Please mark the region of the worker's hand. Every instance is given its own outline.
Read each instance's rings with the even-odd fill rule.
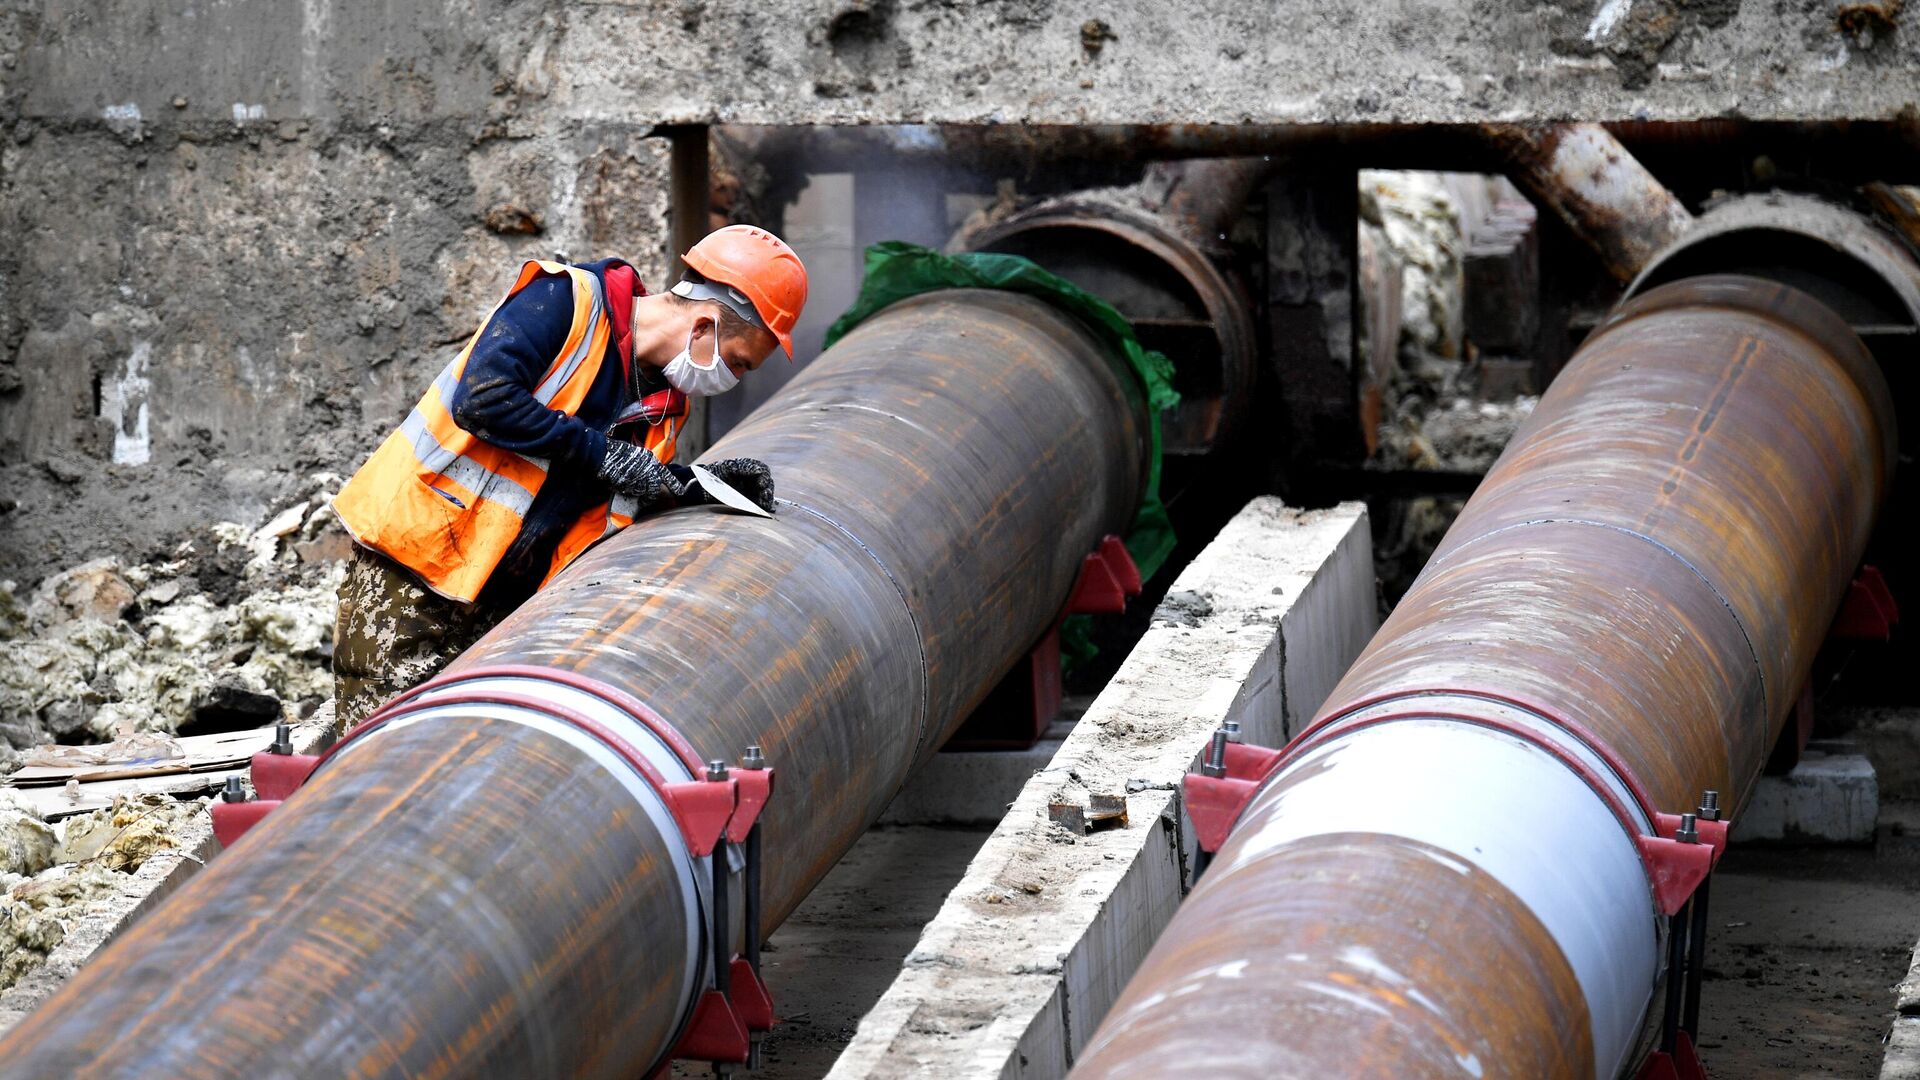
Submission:
[[[774,513],[774,482],[769,468],[764,462],[749,458],[735,458],[703,463],[704,467],[767,512]],[[688,486],[689,493],[695,493],[701,502],[710,503],[717,501],[701,489],[696,481]]]
[[[645,509],[684,493],[685,487],[651,452],[627,442],[610,439],[606,456],[598,473],[617,492],[633,497]]]

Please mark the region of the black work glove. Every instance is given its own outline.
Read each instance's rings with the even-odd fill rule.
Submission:
[[[701,463],[708,470],[767,512],[774,513],[774,482],[769,468],[764,462],[749,458],[734,458]],[[686,485],[686,494],[703,503],[718,502],[701,488],[696,480]]]
[[[685,487],[651,452],[625,441],[609,440],[606,456],[598,473],[616,492],[636,498],[641,510],[652,508],[668,499],[683,494]]]

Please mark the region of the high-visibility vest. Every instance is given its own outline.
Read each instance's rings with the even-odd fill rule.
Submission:
[[[408,567],[435,593],[463,603],[472,603],[520,533],[526,514],[549,473],[549,460],[496,447],[456,426],[449,405],[469,357],[492,313],[459,354],[438,376],[404,421],[335,496],[332,506],[355,541]],[[567,275],[572,282],[573,316],[567,340],[533,390],[541,404],[570,415],[576,413],[597,376],[614,331],[600,279],[591,271],[550,261],[529,261],[495,310],[541,275]],[[619,496],[582,514],[563,535],[547,574],[547,580],[594,543],[631,523],[637,506],[630,497]],[[686,409],[685,398],[674,394],[649,395],[645,446],[663,462],[670,461]]]

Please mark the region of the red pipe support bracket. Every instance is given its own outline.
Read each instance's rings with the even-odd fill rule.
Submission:
[[[1209,854],[1217,852],[1248,804],[1261,786],[1258,780],[1229,777],[1212,777],[1190,772],[1183,779],[1183,801],[1200,849]]]
[[[251,755],[249,772],[257,799],[273,801],[283,800],[302,784],[320,760],[320,755],[308,754],[284,754],[265,751]]]
[[[1863,565],[1849,586],[1829,633],[1830,638],[1849,641],[1887,641],[1899,620],[1898,606],[1882,574],[1875,565]]]
[[[1189,773],[1183,780],[1183,800],[1201,850],[1210,854],[1216,852],[1265,778],[1273,772],[1284,755],[1284,751],[1230,741],[1224,748],[1224,777],[1212,777],[1197,773]]]
[[[989,695],[985,702],[944,747],[956,751],[1025,749],[1033,746],[1060,712],[1063,700],[1060,626],[1069,615],[1120,614],[1128,601],[1143,592],[1143,578],[1119,536],[1108,533],[1084,559],[1068,600],[1052,627]]]
[[[280,800],[255,800],[240,802],[215,801],[210,808],[213,833],[223,849],[232,847],[246,832],[281,804]]]
[[[726,994],[714,989],[707,989],[700,995],[691,1018],[656,1075],[665,1076],[669,1074],[672,1060],[697,1060],[728,1063],[743,1063],[747,1061],[751,1044],[747,1028]]]
[[[1657,1050],[1650,1054],[1636,1075],[1636,1080],[1708,1080],[1706,1072],[1699,1058],[1691,1037],[1684,1029],[1677,1033],[1675,1049],[1671,1054]]]
[[[1071,594],[1064,614],[1118,614],[1124,611],[1127,600],[1142,593],[1143,583],[1139,571],[1121,539],[1115,535],[1105,535],[1096,550],[1085,557],[1080,575]]]

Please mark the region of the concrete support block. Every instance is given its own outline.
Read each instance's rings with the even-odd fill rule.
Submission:
[[[1365,509],[1350,503],[1326,511],[1297,512],[1265,497],[1250,503],[1176,580],[1147,633],[1046,766],[1028,782],[921,937],[893,985],[866,1017],[829,1076],[840,1079],[901,1076],[1061,1078],[1183,898],[1189,849],[1179,805],[1180,782],[1223,720],[1239,720],[1248,740],[1276,746],[1317,708],[1375,629],[1376,603]],[[1126,796],[1128,825],[1077,836],[1048,821],[1050,802],[1088,802],[1096,793]]]
[[[1880,1080],[1920,1080],[1920,1017],[1901,1015],[1896,1017],[1887,1043],[1879,1076]]]
[[[1920,1080],[1920,945],[1916,945],[1908,974],[1896,988],[1896,1014],[1883,1056],[1880,1080]]]
[[[1809,843],[1871,843],[1877,823],[1879,791],[1875,769],[1865,756],[1851,753],[1830,753],[1809,749],[1794,770],[1783,776],[1762,776],[1748,804],[1734,821],[1730,839],[1737,844],[1761,841]]]

